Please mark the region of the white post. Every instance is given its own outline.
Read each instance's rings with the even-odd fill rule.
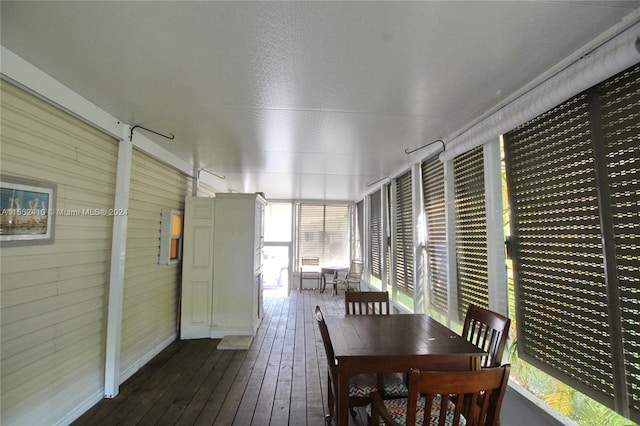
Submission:
[[[457,281],[457,265],[456,242],[456,221],[455,198],[455,187],[454,168],[453,161],[444,161],[445,197],[445,216],[446,240],[447,262],[447,279],[448,287],[447,292],[448,296],[448,321],[447,326],[455,330],[459,324],[457,296],[458,292]]]
[[[387,290],[390,290],[390,296],[392,301],[397,302],[397,295],[398,291],[397,284],[397,273],[396,262],[398,250],[397,245],[397,209],[398,192],[397,189],[397,178],[395,178],[389,183],[390,187],[390,196],[387,201],[389,204],[390,209],[386,210],[391,213],[387,225],[389,230],[389,234],[391,239],[390,243],[388,273],[390,282],[387,283]]]
[[[364,196],[363,201],[364,222],[363,231],[361,236],[362,258],[364,268],[363,279],[365,283],[365,289],[370,291],[371,273],[372,272],[370,253],[371,247],[370,228],[366,225],[371,223],[371,194]]]
[[[127,229],[127,215],[115,215],[113,219],[113,226],[108,308],[105,377],[105,397],[114,398],[119,392],[121,331],[122,327],[122,318],[124,283]],[[115,211],[127,211],[128,207],[131,171],[132,153],[132,143],[129,139],[130,126],[124,126],[123,137],[119,142],[115,200],[114,207]]]
[[[381,186],[381,227],[382,233],[381,256],[381,291],[389,291],[393,298],[391,284],[386,277],[389,275],[386,260],[390,253],[390,250],[388,244],[388,236],[390,232],[390,228],[391,218],[388,212],[390,211],[389,206],[391,202],[388,189],[392,183],[388,183]]]
[[[427,267],[424,261],[423,252],[424,243],[426,238],[425,235],[426,230],[422,184],[421,163],[415,163],[412,167],[412,198],[413,238],[414,280],[413,309],[414,313],[425,313],[427,305],[426,282],[426,275]]]
[[[192,177],[193,175],[192,182],[192,191],[191,195],[195,197],[196,197],[198,192],[199,180],[200,170],[194,167]]]
[[[486,214],[487,226],[486,232],[487,238],[488,289],[489,293],[489,309],[508,315],[508,289],[504,239],[502,184],[500,139],[497,138],[483,146]]]

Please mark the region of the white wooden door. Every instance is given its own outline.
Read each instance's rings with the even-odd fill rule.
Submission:
[[[183,259],[180,339],[210,338],[212,307],[214,232],[214,198],[192,197],[187,197],[185,204],[183,252]]]

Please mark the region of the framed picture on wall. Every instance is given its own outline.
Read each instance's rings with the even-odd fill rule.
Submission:
[[[1,246],[33,244],[51,244],[54,240],[55,195],[56,185],[52,183],[35,181],[1,175],[0,180],[0,242]]]

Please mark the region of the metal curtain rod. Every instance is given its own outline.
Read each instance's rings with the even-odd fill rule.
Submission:
[[[201,171],[204,171],[220,179],[226,179],[226,176],[222,175],[219,175],[215,173],[210,171],[203,168],[199,169],[198,170],[198,178]]]
[[[171,136],[168,136],[150,129],[144,127],[139,125],[136,125],[131,128],[130,133],[130,141],[132,141],[133,133],[136,128],[139,128],[155,134],[165,138],[171,140],[175,139],[175,134],[174,136],[171,132],[169,135]]]
[[[430,142],[420,147],[416,148],[412,150],[409,150],[409,148],[407,148],[403,151],[407,154],[410,154],[426,147],[438,142],[442,143],[443,149],[444,152],[446,150],[446,146],[443,140],[441,139],[437,139],[437,140]]]
[[[367,186],[365,187],[370,187],[386,179],[392,180],[391,179],[389,176],[386,176],[374,182],[364,184]]]

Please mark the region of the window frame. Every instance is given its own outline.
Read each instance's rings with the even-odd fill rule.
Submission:
[[[184,231],[184,212],[180,210],[166,209],[162,209],[161,214],[161,228],[160,237],[159,258],[158,263],[161,265],[171,265],[180,263],[182,260],[182,251]],[[178,233],[174,233],[174,216],[180,216],[180,228]],[[172,246],[175,241],[177,254],[174,258],[172,255]]]

